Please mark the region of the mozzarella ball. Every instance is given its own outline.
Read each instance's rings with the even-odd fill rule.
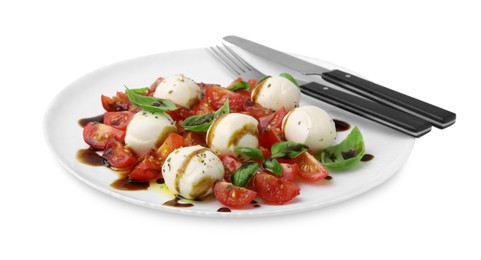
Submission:
[[[302,106],[304,107],[297,108],[289,112],[284,118],[282,124],[282,129],[287,140],[305,144],[315,153],[320,152],[330,146],[336,137],[336,132],[335,123],[327,112],[316,106]]]
[[[224,168],[222,163],[218,157],[211,151],[207,148],[200,146],[190,146],[188,147],[180,148],[173,151],[167,158],[162,167],[162,172],[165,183],[170,191],[187,199],[203,199],[212,193],[214,183],[222,179],[224,175]]]
[[[155,97],[164,99],[168,99],[177,104],[186,107],[190,108],[198,102],[201,97],[201,90],[199,87],[192,79],[188,78],[181,74],[165,78],[159,83],[155,91],[154,96]]]
[[[273,76],[266,79],[259,84],[252,92],[251,97],[252,101],[261,105],[262,106],[276,111],[282,107],[284,107],[288,111],[293,109],[299,105],[301,95],[300,88],[293,83],[289,80],[283,77],[279,76]]]
[[[237,146],[244,147],[250,147],[257,148],[259,144],[258,135],[258,121],[254,118],[248,115],[237,113],[231,113],[222,116],[215,120],[208,130],[206,140],[207,145],[215,152],[219,154],[236,156],[238,155],[234,150]]]
[[[126,145],[133,149],[137,155],[141,156],[152,148],[158,148],[164,141],[171,132],[176,132],[175,122],[164,113],[156,113],[144,111],[140,111],[135,114],[127,126],[125,140]]]

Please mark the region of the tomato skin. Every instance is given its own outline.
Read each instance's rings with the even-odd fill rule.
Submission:
[[[103,150],[108,142],[112,137],[116,137],[120,140],[123,140],[125,136],[125,131],[120,130],[104,124],[97,122],[90,122],[83,128],[83,137],[85,142],[93,148],[97,150]]]
[[[242,187],[235,186],[231,183],[223,181],[215,182],[214,189],[214,194],[217,200],[223,204],[230,207],[235,208],[240,208],[250,204],[255,198],[257,194],[256,192]]]
[[[207,147],[205,140],[206,138],[206,134],[204,133],[200,133],[189,131],[185,131],[183,134],[183,145],[184,147],[191,146],[200,145],[206,147]]]
[[[223,165],[225,169],[224,180],[228,182],[231,182],[231,178],[232,174],[243,164],[238,160],[230,156],[223,156],[219,155],[218,157],[220,158]]]
[[[129,179],[132,179],[143,182],[148,182],[156,179],[160,177],[161,175],[162,162],[161,159],[155,150],[152,149],[139,159],[137,163],[129,174]]]
[[[288,202],[294,198],[299,195],[300,189],[298,186],[291,182],[274,176],[267,173],[261,172],[256,174],[253,178],[254,182],[254,187],[258,195],[262,198],[265,203],[279,205]]]
[[[124,145],[122,141],[114,137],[108,141],[105,147],[105,150],[102,156],[109,162],[109,164],[115,168],[127,168],[133,165],[137,161],[137,157],[133,151],[129,148]]]
[[[215,110],[219,109],[224,103],[226,99],[229,99],[229,107],[232,112],[239,112],[243,110],[243,103],[247,100],[246,96],[233,92],[225,88],[219,86],[211,85],[205,85],[206,96],[206,100],[209,105]]]
[[[321,180],[328,176],[329,173],[327,169],[315,158],[308,151],[291,160],[299,165],[299,172],[298,176],[302,179],[307,182],[316,182]]]
[[[273,113],[266,116],[260,118],[259,121],[259,125],[260,129],[259,129],[261,132],[271,130],[269,129],[276,128],[281,128],[282,122],[287,113],[284,107],[281,107],[279,110]]]
[[[130,102],[128,98],[126,99],[119,97],[120,96],[109,97],[102,95],[101,98],[102,105],[105,110],[109,112],[122,111],[124,111],[129,110]]]
[[[259,133],[259,144],[267,149],[271,149],[272,145],[279,142],[285,141],[285,139],[282,133],[282,131],[278,128],[273,128],[269,130],[262,132]]]
[[[104,115],[104,124],[108,125],[121,130],[126,130],[128,124],[135,113],[128,111],[121,111],[117,112],[106,112]]]
[[[266,158],[267,158],[271,157],[271,153],[270,150],[261,146],[258,147],[258,148],[262,153],[265,159]]]
[[[161,160],[165,160],[171,152],[178,148],[182,147],[184,144],[184,138],[180,135],[176,133],[170,133],[168,137],[167,137],[162,145],[158,148],[157,153],[159,157]]]
[[[205,99],[204,97],[194,108],[193,110],[194,110],[195,115],[203,115],[209,113],[215,112],[215,110],[211,107],[210,106]]]
[[[133,170],[129,174],[129,178],[139,181],[147,182],[161,177],[161,168],[165,160],[170,153],[176,149],[182,147],[183,143],[183,137],[180,135],[175,133],[171,133],[166,139],[163,144],[159,147],[157,151],[152,149],[138,160],[138,164],[134,166]]]
[[[288,181],[294,181],[299,173],[299,169],[300,169],[299,165],[296,163],[291,164],[285,163],[281,163],[282,169],[282,175],[280,178],[284,179]]]

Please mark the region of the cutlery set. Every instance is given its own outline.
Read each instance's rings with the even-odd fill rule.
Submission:
[[[429,132],[432,126],[442,129],[454,124],[456,119],[456,114],[428,103],[351,74],[340,70],[330,70],[284,53],[236,36],[226,36],[224,40],[249,52],[308,76],[313,81],[309,82],[298,81],[302,93],[306,95],[389,127],[414,137],[419,137]],[[259,79],[265,75],[242,58],[226,45],[222,47],[217,46],[209,49],[213,56],[235,77]],[[341,91],[328,86],[323,82],[329,82],[348,91]]]

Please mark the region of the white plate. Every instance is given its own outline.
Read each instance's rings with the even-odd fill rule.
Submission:
[[[408,136],[305,96],[303,96],[301,105],[314,104],[324,108],[335,118],[359,126],[364,136],[367,153],[372,154],[376,157],[370,162],[361,163],[356,169],[341,173],[332,173],[333,179],[316,184],[301,184],[301,194],[288,204],[277,206],[263,204],[258,208],[252,208],[223,213],[216,212],[222,205],[214,199],[201,202],[193,202],[195,206],[188,208],[178,208],[161,205],[172,198],[170,194],[163,192],[156,185],[144,191],[123,191],[114,189],[109,185],[119,177],[116,173],[104,167],[94,167],[80,163],[76,158],[77,151],[87,147],[82,138],[82,129],[77,122],[80,118],[95,116],[103,113],[100,98],[101,94],[114,95],[119,90],[123,90],[123,85],[133,88],[149,86],[157,77],[181,73],[199,82],[227,84],[233,80],[205,49],[193,49],[146,56],[114,64],[95,71],[80,78],[68,86],[56,96],[47,110],[44,123],[47,142],[65,168],[77,178],[94,188],[116,198],[135,204],[171,213],[216,217],[247,217],[277,215],[305,211],[323,207],[343,201],[363,193],[377,186],[393,176],[407,159],[414,145],[414,138]],[[282,72],[286,70],[235,48],[246,59],[267,74]],[[302,57],[323,67],[346,69],[320,60]],[[338,133],[337,139],[341,140],[347,135],[349,131]]]

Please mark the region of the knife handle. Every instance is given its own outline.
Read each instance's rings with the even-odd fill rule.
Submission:
[[[386,106],[342,91],[331,88],[316,82],[312,82],[305,85],[301,86],[302,93],[358,115],[405,133],[414,137],[419,137],[427,133],[431,130],[431,124],[428,122],[420,118]]]
[[[331,70],[333,71],[323,73],[321,76],[326,81],[342,87],[352,92],[386,105],[395,108],[424,119],[429,122],[434,126],[442,129],[454,124],[456,119],[456,114],[433,105],[409,96],[377,84],[340,70]]]

